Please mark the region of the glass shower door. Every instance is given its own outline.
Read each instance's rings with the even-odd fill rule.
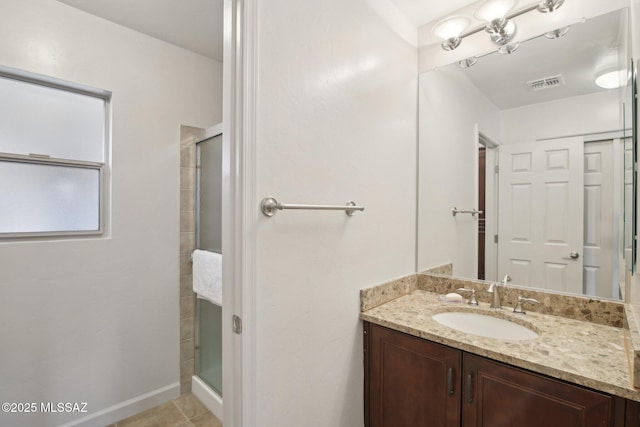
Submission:
[[[221,253],[221,236],[222,158],[222,134],[199,142],[196,147],[197,158],[196,201],[196,248]],[[222,308],[206,300],[197,299],[196,304],[196,338],[195,367],[197,376],[205,382],[222,398]]]

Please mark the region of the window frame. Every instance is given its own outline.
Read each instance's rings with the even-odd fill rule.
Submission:
[[[11,79],[64,91],[97,98],[104,102],[104,128],[103,147],[104,153],[103,162],[95,162],[79,160],[56,158],[51,157],[45,154],[20,154],[0,152],[0,161],[80,168],[97,170],[99,174],[98,215],[98,230],[91,230],[44,231],[38,232],[18,232],[0,233],[0,241],[29,239],[34,240],[42,238],[95,237],[107,237],[107,222],[109,199],[107,195],[110,191],[108,175],[109,175],[111,137],[111,102],[112,92],[66,81],[43,75],[36,74],[0,65],[0,77]]]

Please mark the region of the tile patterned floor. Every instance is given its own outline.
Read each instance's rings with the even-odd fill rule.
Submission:
[[[112,424],[106,427],[222,427],[222,422],[218,419],[191,393],[189,393],[171,401]]]

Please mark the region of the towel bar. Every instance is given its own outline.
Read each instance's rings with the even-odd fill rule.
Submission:
[[[469,210],[459,210],[455,207],[453,208],[452,209],[452,214],[454,217],[459,213],[463,214],[466,213],[472,214],[474,217],[479,214],[481,214],[484,212],[475,209]]]
[[[355,211],[363,211],[365,206],[357,206],[354,201],[350,201],[345,205],[321,205],[299,204],[286,204],[278,202],[274,197],[267,197],[262,200],[260,205],[262,213],[266,216],[270,217],[274,216],[277,210],[291,209],[302,210],[344,210],[348,216],[353,216]]]

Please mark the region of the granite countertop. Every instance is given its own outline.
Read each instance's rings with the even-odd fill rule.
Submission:
[[[640,390],[632,387],[632,371],[627,351],[628,330],[599,324],[532,312],[523,315],[512,313],[512,308],[492,309],[485,302],[476,307],[465,304],[442,303],[438,294],[422,290],[413,290],[407,294],[361,313],[360,319],[478,355],[625,398],[640,402]],[[538,338],[523,341],[501,340],[472,335],[449,328],[432,319],[432,315],[446,311],[465,311],[482,312],[511,320],[529,327],[538,333]]]

